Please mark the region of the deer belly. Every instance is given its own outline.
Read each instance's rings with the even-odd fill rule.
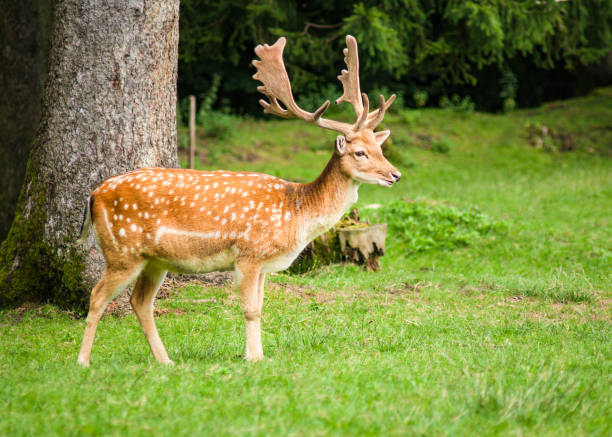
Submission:
[[[232,247],[221,251],[211,255],[200,257],[194,257],[182,259],[160,259],[156,260],[162,267],[172,272],[181,273],[203,273],[215,271],[224,271],[235,270],[236,249]]]
[[[287,269],[299,255],[303,251],[304,246],[300,246],[295,250],[288,252],[282,254],[273,258],[268,259],[264,264],[263,262],[261,269],[262,273],[268,273],[281,271]]]

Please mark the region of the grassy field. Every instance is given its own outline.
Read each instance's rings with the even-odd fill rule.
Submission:
[[[159,331],[176,366],[167,369],[154,363],[134,315],[105,317],[100,324],[89,370],[75,365],[85,321],[49,305],[0,311],[0,435],[237,435],[612,435],[612,230],[612,89],[602,89],[586,97],[504,115],[468,114],[446,110],[397,111],[384,122],[393,131],[389,155],[403,173],[402,181],[391,189],[362,186],[358,205],[364,215],[374,219],[378,211],[362,207],[403,199],[479,212],[504,226],[502,230],[474,236],[455,249],[416,250],[391,227],[381,273],[368,273],[353,265],[332,265],[303,275],[269,274],[263,320],[264,361],[252,365],[243,361],[244,333],[239,302],[229,285],[210,287],[194,284],[175,289],[157,303]],[[203,138],[206,148],[200,168],[219,168],[263,171],[293,180],[312,180],[327,162],[334,135],[294,121],[232,120],[225,138]]]

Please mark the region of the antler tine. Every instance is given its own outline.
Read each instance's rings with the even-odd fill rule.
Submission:
[[[387,110],[395,100],[396,96],[394,93],[385,103],[384,95],[379,95],[380,100],[380,104],[379,109],[368,114],[367,120],[364,125],[373,130],[381,123]]]
[[[322,127],[344,133],[351,131],[349,124],[324,119],[321,117],[330,104],[329,100],[323,103],[315,112],[311,113],[300,108],[295,101],[292,94],[290,81],[283,62],[283,51],[286,44],[286,37],[281,37],[271,46],[266,44],[256,46],[255,53],[261,59],[252,61],[257,71],[252,77],[256,80],[260,81],[264,84],[256,89],[268,98],[269,102],[263,99],[258,102],[264,108],[264,112],[274,114],[284,118],[299,118],[308,122],[313,122]],[[283,109],[280,103],[284,105]]]
[[[259,103],[264,109],[264,113],[269,113],[277,115],[284,118],[292,118],[295,116],[287,110],[282,108],[278,103],[277,99],[273,98],[270,98],[271,104],[265,100],[260,98]]]
[[[363,128],[367,120],[369,113],[369,99],[366,93],[362,93],[361,96],[363,100],[364,104],[364,106],[360,116],[359,117],[357,121],[353,126],[353,131],[357,131]]]
[[[345,56],[344,61],[347,66],[348,70],[343,69],[338,77],[343,86],[343,95],[336,100],[336,104],[343,102],[350,103],[354,109],[357,117],[361,117],[364,108],[360,89],[359,76],[359,63],[357,43],[356,39],[350,35],[346,35],[346,43],[347,47],[343,51]]]

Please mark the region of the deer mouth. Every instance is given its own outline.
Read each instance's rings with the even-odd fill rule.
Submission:
[[[393,185],[394,183],[394,181],[384,178],[382,178],[377,181],[379,185],[389,187]]]

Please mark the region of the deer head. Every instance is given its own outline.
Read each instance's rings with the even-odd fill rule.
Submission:
[[[382,152],[381,146],[391,133],[387,130],[378,132],[373,131],[382,121],[387,110],[396,98],[394,94],[386,101],[381,94],[379,109],[370,112],[368,95],[360,91],[357,42],[353,36],[347,35],[346,40],[347,47],[343,51],[345,56],[344,60],[347,66],[338,77],[343,86],[344,93],[335,103],[347,102],[353,106],[357,120],[352,124],[326,119],[321,117],[331,102],[326,101],[314,112],[305,111],[298,106],[293,98],[290,81],[282,57],[287,38],[281,37],[271,46],[266,44],[257,46],[254,51],[260,59],[252,61],[257,71],[252,77],[264,84],[258,87],[258,91],[267,96],[269,101],[262,99],[258,102],[264,107],[264,112],[274,114],[284,118],[298,118],[315,124],[323,128],[332,130],[342,133],[336,139],[334,152],[339,158],[340,169],[345,175],[358,182],[390,186],[400,179],[401,173],[387,161]]]

